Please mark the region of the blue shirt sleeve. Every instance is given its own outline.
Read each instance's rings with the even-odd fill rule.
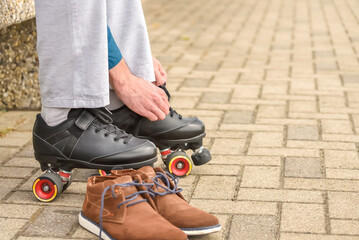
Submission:
[[[122,55],[115,41],[111,32],[110,28],[107,25],[108,48],[108,61],[109,69],[113,68],[114,67],[121,61],[122,57]]]

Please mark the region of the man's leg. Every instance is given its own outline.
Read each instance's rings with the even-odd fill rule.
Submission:
[[[136,76],[151,82],[155,81],[154,71],[152,57],[148,35],[145,19],[140,0],[107,0],[107,21],[116,42],[131,72]],[[123,104],[117,97],[114,91],[110,90],[110,105],[107,107],[111,110],[121,107]]]
[[[36,13],[38,45],[38,53],[40,65],[39,75],[42,103],[43,107],[42,114],[46,122],[51,125],[55,125],[65,119],[70,108],[92,108],[103,107],[109,103],[109,89],[107,51],[107,13],[105,1],[89,0],[68,0],[64,1],[52,0],[36,0]]]

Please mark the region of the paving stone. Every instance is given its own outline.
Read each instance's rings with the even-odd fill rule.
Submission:
[[[323,174],[321,160],[318,158],[296,158],[290,157],[285,160],[285,176],[288,177],[300,177],[315,178],[319,178],[323,177]]]
[[[204,175],[231,175],[236,176],[238,173],[240,169],[240,166],[224,165],[212,165],[208,164],[206,165],[202,165],[198,167],[194,167],[191,174]]]
[[[55,200],[51,202],[51,206],[57,206],[76,207],[81,208],[85,197],[83,194],[68,194],[65,192],[58,196]],[[43,203],[38,201],[33,194],[32,191],[16,191],[4,202],[8,203],[17,204],[22,204],[43,205]]]
[[[329,206],[329,213],[331,218],[352,219],[359,219],[359,194],[357,193],[343,192],[329,192],[328,194]]]
[[[236,124],[242,124],[251,123],[252,121],[253,116],[253,112],[251,111],[226,111],[225,115],[223,119],[223,123]]]
[[[25,236],[30,236],[34,237],[36,236],[45,237],[49,236],[49,229],[51,229],[51,237],[66,237],[72,230],[74,226],[78,225],[78,218],[79,210],[70,208],[58,207],[49,207],[44,209],[41,213],[26,229],[23,234]]]
[[[318,179],[296,178],[285,178],[284,181],[284,188],[289,189],[297,189],[318,190],[343,191],[359,191],[359,181],[352,180],[330,179]]]
[[[317,149],[312,149],[292,148],[270,148],[254,147],[250,147],[248,151],[248,155],[254,155],[271,156],[292,157],[319,157],[320,155],[319,150]]]
[[[174,109],[181,108],[194,108],[194,107],[198,101],[198,97],[187,97],[183,96],[179,97],[180,96],[176,96],[171,98],[171,105]]]
[[[248,131],[252,132],[256,131],[263,132],[281,132],[283,131],[283,127],[282,126],[274,125],[270,125],[252,124],[221,124],[220,129],[221,130],[240,131]]]
[[[195,79],[186,79],[183,85],[183,86],[190,87],[207,87],[210,82],[210,80],[208,79],[199,79],[193,78]]]
[[[352,134],[352,129],[349,121],[339,120],[329,120],[325,119],[321,121],[322,123],[323,134],[324,133],[330,133],[347,134]]]
[[[283,134],[281,133],[274,133],[266,132],[268,133],[260,132],[256,132],[254,133],[253,133],[250,145],[254,147],[280,147],[282,146],[283,138]]]
[[[213,145],[211,149],[211,153],[214,154],[240,154],[243,150],[245,144],[245,140],[241,139],[215,139]]]
[[[75,232],[72,236],[72,238],[80,239],[97,240],[98,238],[98,236],[93,234],[87,230],[80,226],[79,226]]]
[[[16,204],[0,204],[0,218],[16,218],[29,219],[40,209],[42,208],[39,206],[26,205]]]
[[[257,115],[257,117],[262,118],[284,118],[285,116],[285,108],[282,106],[262,106],[264,105],[260,106]]]
[[[0,199],[2,199],[9,193],[14,189],[15,189],[18,184],[23,180],[21,179],[12,179],[0,178],[2,187],[0,189]]]
[[[356,148],[355,143],[332,142],[318,141],[312,141],[294,140],[288,140],[287,143],[287,147],[302,148],[324,149],[346,150],[355,150]]]
[[[204,93],[200,101],[206,103],[224,103],[228,101],[229,95],[228,93],[218,92],[207,92],[209,93]]]
[[[233,217],[230,234],[228,239],[238,240],[251,239],[255,239],[272,240],[276,239],[277,219],[273,216],[256,216],[242,215],[238,215]]]
[[[36,158],[19,157],[15,157],[11,159],[4,165],[7,167],[25,167],[34,168],[38,168],[40,167],[39,162],[34,159]]]
[[[288,134],[287,138],[289,139],[298,140],[317,140],[318,138],[318,128],[315,126],[311,126],[293,125],[289,125],[288,128]]]
[[[28,144],[30,145],[25,146],[22,150],[15,154],[17,155],[14,156],[18,157],[33,158],[34,158],[34,152],[32,144]]]
[[[291,112],[317,112],[316,102],[306,101],[290,101],[289,110]]]
[[[206,132],[208,130],[217,130],[219,127],[221,120],[221,118],[219,117],[200,117],[201,120],[205,125]]]
[[[248,187],[269,188],[275,188],[279,187],[280,169],[277,167],[268,167],[246,166],[244,169],[241,185],[241,187]]]
[[[309,234],[295,233],[281,233],[280,238],[280,240],[356,240],[359,238],[356,236],[352,236],[334,235],[327,235],[317,234],[313,234],[307,233]]]
[[[317,125],[317,121],[315,120],[309,119],[311,120],[305,119],[292,119],[286,118],[280,119],[260,118],[256,118],[256,120],[255,122],[259,124],[264,124],[287,125],[308,125],[315,126]]]
[[[240,165],[248,165],[269,166],[279,166],[281,161],[280,157],[260,156],[239,156],[233,155],[235,156],[225,155],[212,155],[212,158],[211,163],[216,164]]]
[[[3,138],[0,138],[0,146],[5,147],[21,147],[27,144],[30,140],[31,139],[21,138],[12,138],[7,137]]]
[[[356,74],[356,75],[343,74],[342,76],[344,84],[346,85],[355,84],[359,84],[359,75]]]
[[[319,71],[337,70],[337,64],[336,66],[335,62],[318,62],[314,65],[316,65],[316,69]]]
[[[15,154],[17,151],[18,153],[18,149],[14,148],[2,147],[0,147],[0,164],[5,162],[12,158]]]
[[[327,168],[326,171],[326,176],[327,178],[342,179],[346,179],[359,180],[359,170],[343,169],[335,169]]]
[[[281,231],[296,232],[324,233],[325,233],[325,228],[324,209],[323,205],[311,204],[286,203],[285,203],[283,203],[282,212]]]
[[[21,237],[17,238],[17,240],[46,240],[44,239],[49,240],[73,240],[73,238],[69,239],[71,238],[64,238],[48,237],[50,236],[44,237],[38,237],[40,236],[33,237],[19,236]],[[97,237],[96,239],[98,239]]]
[[[296,202],[305,203],[303,202],[310,203],[323,203],[323,199],[321,191],[316,191],[294,190],[268,189],[241,188],[240,188],[237,199],[240,200],[264,201],[279,202]]]
[[[12,239],[25,225],[28,221],[29,220],[19,219],[1,218],[0,219],[0,226],[1,238],[5,240],[5,239],[8,240]]]
[[[341,220],[331,219],[330,223],[331,225],[332,233],[337,234],[357,235],[359,235],[359,220]]]
[[[345,107],[345,99],[343,97],[333,96],[320,96],[319,101],[320,107]]]
[[[208,212],[220,214],[247,214],[270,215],[276,215],[277,211],[277,207],[276,203],[266,202],[260,202],[242,201],[220,200],[213,200],[191,199],[190,204],[203,210]]]
[[[13,167],[8,167],[0,166],[0,176],[4,177],[19,178],[25,178],[27,177],[33,172],[34,168]]]
[[[231,199],[234,195],[236,184],[237,178],[235,177],[223,176],[201,176],[197,184],[196,189],[193,195],[193,198],[219,199]]]
[[[359,168],[359,161],[358,152],[354,151],[343,151],[329,150],[325,150],[324,152],[325,166],[329,168]]]

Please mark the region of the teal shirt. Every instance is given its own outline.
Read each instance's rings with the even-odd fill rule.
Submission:
[[[115,41],[111,32],[110,28],[107,25],[107,29],[108,47],[108,63],[109,69],[113,68],[114,67],[122,60],[122,56],[121,52],[118,47]]]

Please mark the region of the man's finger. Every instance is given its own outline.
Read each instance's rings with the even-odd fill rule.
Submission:
[[[158,120],[158,116],[152,112],[147,110],[146,110],[143,115],[145,117],[151,121],[156,121]]]
[[[164,81],[162,80],[162,76],[159,70],[157,69],[155,69],[155,71],[156,85],[158,86],[163,84],[160,82]]]
[[[152,112],[155,116],[156,114],[157,120],[163,120],[166,116],[166,115],[160,108],[156,107],[155,106],[152,110]]]

